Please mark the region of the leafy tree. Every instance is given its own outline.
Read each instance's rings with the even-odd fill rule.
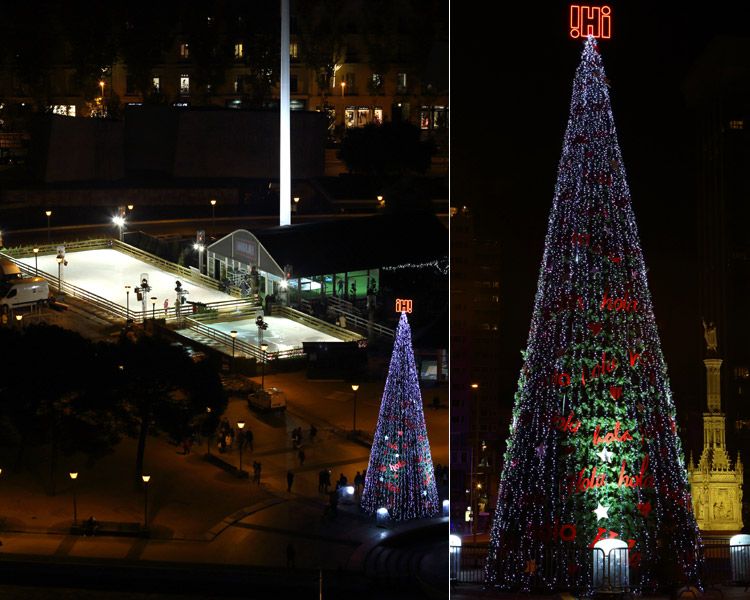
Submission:
[[[162,61],[162,56],[175,42],[174,31],[176,23],[176,2],[172,0],[156,2],[147,2],[143,0],[128,1],[123,6],[123,17],[118,28],[118,39],[119,51],[127,66],[127,74],[136,90],[140,93],[144,101],[156,101],[160,95],[155,92],[152,81],[154,68]]]
[[[96,346],[76,333],[54,326],[39,325],[26,327],[23,331],[4,329],[0,330],[0,348],[4,349],[1,358],[5,375],[0,382],[0,414],[5,440],[18,445],[17,463],[21,463],[29,446],[50,445],[50,489],[54,494],[56,465],[60,451],[67,456],[81,451],[92,461],[111,451],[119,439],[117,421],[110,406],[100,400],[102,391],[107,389],[107,381],[112,371],[107,364],[103,347]]]
[[[144,336],[134,342],[124,338],[117,349],[117,357],[121,366],[120,375],[114,383],[113,392],[117,397],[130,434],[138,439],[135,474],[138,483],[143,470],[146,442],[149,432],[163,431],[176,440],[180,440],[203,424],[207,410],[218,418],[226,409],[227,399],[217,373],[206,364],[193,362],[183,349],[158,338]]]

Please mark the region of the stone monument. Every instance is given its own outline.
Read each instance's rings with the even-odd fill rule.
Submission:
[[[726,430],[725,415],[721,411],[720,367],[723,361],[718,356],[718,348],[716,327],[711,323],[707,326],[704,319],[703,324],[708,358],[703,361],[706,368],[707,378],[707,411],[703,415],[703,450],[697,466],[691,456],[688,467],[688,473],[696,518],[700,530],[715,532],[740,532],[743,526],[742,513],[742,493],[743,467],[739,453],[733,466],[726,448]]]

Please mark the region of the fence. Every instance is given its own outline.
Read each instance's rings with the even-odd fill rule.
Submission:
[[[614,548],[607,553],[601,548],[583,549],[572,546],[551,546],[545,554],[540,554],[534,562],[531,584],[557,581],[557,589],[575,588],[574,582],[582,582],[583,586],[601,592],[620,592],[629,591],[640,575],[637,564],[629,564],[628,548]],[[702,579],[704,586],[736,585],[750,587],[750,545],[730,545],[727,539],[708,538],[703,540],[703,560]],[[453,584],[484,584],[486,560],[489,548],[487,544],[450,545],[450,579]],[[577,565],[577,574],[573,578],[568,570],[568,565]],[[567,582],[574,585],[567,586],[562,582]]]

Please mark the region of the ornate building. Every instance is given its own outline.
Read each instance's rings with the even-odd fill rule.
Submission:
[[[739,452],[734,467],[731,463],[726,446],[726,428],[725,415],[721,409],[720,371],[722,358],[706,358],[704,362],[707,373],[707,404],[708,412],[703,413],[704,433],[704,447],[697,466],[691,456],[688,472],[697,522],[701,531],[722,532],[738,532],[743,528],[742,511],[742,495],[743,467]],[[706,329],[706,338],[710,354],[716,353],[715,328],[711,327]]]

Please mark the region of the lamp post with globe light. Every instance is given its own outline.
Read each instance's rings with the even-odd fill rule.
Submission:
[[[357,396],[357,392],[359,388],[359,384],[351,384],[351,388],[354,393],[353,404],[353,420],[352,435],[356,435],[356,416]]]
[[[148,529],[148,486],[151,476],[146,474],[142,474],[142,480],[144,484],[144,529]]]
[[[243,432],[245,425],[245,421],[238,421],[237,426],[239,430],[240,443],[239,450],[239,475],[241,478],[243,473],[242,464],[243,447],[244,437]]]
[[[37,246],[33,249],[35,261],[35,275],[38,275],[38,254],[40,250]]]
[[[47,227],[48,239],[48,243],[51,243],[51,228],[50,219],[52,214],[52,210],[47,210],[46,209],[45,214],[47,218]]]
[[[73,499],[73,517],[74,515],[73,524],[74,526],[77,525],[77,504],[76,487],[76,483],[78,475],[78,472],[70,471],[69,476],[72,481]]]
[[[264,390],[264,376],[265,366],[267,355],[268,344],[264,343],[260,343],[260,347],[262,354],[262,361],[261,359],[262,369],[261,390]]]

